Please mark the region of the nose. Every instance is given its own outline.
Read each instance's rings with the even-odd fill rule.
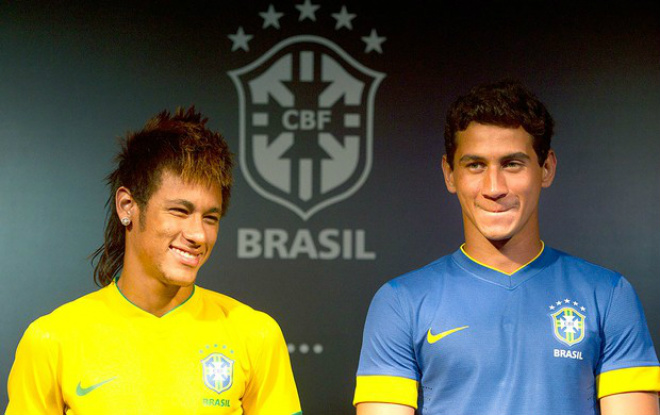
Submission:
[[[495,200],[505,197],[508,192],[508,187],[506,182],[506,178],[500,168],[496,167],[489,167],[484,176],[482,187],[482,195],[487,198]]]
[[[186,221],[182,234],[185,239],[194,245],[198,246],[205,242],[206,238],[206,234],[204,230],[203,221],[201,215],[191,215]]]

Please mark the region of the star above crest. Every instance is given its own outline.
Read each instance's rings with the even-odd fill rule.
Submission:
[[[267,28],[271,26],[277,29],[280,29],[279,19],[285,14],[281,12],[277,12],[272,4],[271,4],[266,12],[258,13],[264,20],[263,26],[262,27],[263,29]]]
[[[362,40],[366,43],[365,53],[368,53],[373,50],[377,52],[383,54],[381,46],[386,39],[385,37],[378,36],[378,35],[375,29],[373,29],[368,37],[362,37]]]
[[[241,25],[238,29],[236,34],[232,34],[228,35],[229,39],[232,40],[232,52],[242,48],[245,51],[249,51],[248,43],[254,36],[245,33]]]
[[[351,30],[353,29],[352,24],[352,20],[358,15],[354,14],[348,13],[346,6],[342,6],[340,13],[334,13],[330,15],[336,20],[335,30],[339,30],[340,28],[345,27]]]
[[[316,21],[316,17],[315,12],[321,7],[318,5],[313,5],[310,0],[304,0],[306,1],[302,4],[294,6],[300,11],[299,21],[302,21],[308,18],[313,21]]]

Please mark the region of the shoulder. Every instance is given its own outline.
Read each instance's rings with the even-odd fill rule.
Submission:
[[[389,304],[385,307],[404,310],[417,307],[420,303],[424,303],[437,297],[446,285],[447,277],[452,274],[451,255],[440,258],[420,268],[411,271],[394,278],[381,285],[374,296],[372,303],[372,308],[377,308],[379,304]]]
[[[279,325],[271,316],[264,312],[255,309],[229,296],[197,286],[205,312],[218,316],[222,316],[228,323],[240,329],[241,332],[247,335],[261,337],[273,335],[281,332]]]
[[[565,273],[570,275],[574,279],[579,279],[592,286],[613,287],[625,282],[625,278],[618,272],[604,267],[586,260],[566,253],[558,250],[552,250],[556,254],[557,260],[554,266],[559,268]]]
[[[634,309],[641,310],[641,305],[634,288],[626,278],[618,272],[593,263],[581,258],[557,251],[557,259],[549,268],[552,282],[561,281],[561,286],[572,291],[594,299],[603,316],[607,316],[612,312],[616,312]]]
[[[417,269],[413,270],[387,281],[381,288],[388,287],[396,291],[405,292],[412,294],[419,292],[427,292],[432,286],[442,282],[450,272],[451,254],[440,258],[428,264]]]
[[[105,289],[101,289],[73,300],[58,307],[51,312],[35,319],[27,328],[23,336],[22,342],[26,344],[35,347],[42,345],[59,343],[68,336],[71,331],[80,327],[80,322],[85,321],[87,317],[104,304]]]
[[[31,324],[44,329],[49,328],[56,328],[62,325],[70,326],[75,322],[80,322],[86,319],[90,314],[94,314],[100,309],[107,307],[107,298],[109,293],[110,287],[105,287],[61,305],[48,314],[42,316],[37,319]]]

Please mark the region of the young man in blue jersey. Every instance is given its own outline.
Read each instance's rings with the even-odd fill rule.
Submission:
[[[527,88],[516,82],[504,81],[476,87],[455,101],[448,112],[445,130],[446,154],[441,162],[447,189],[458,197],[462,210],[465,242],[456,252],[387,283],[375,294],[366,320],[354,401],[358,415],[402,415],[406,414],[443,415],[616,415],[620,414],[659,415],[660,368],[639,300],[628,282],[621,275],[545,246],[539,235],[538,204],[541,191],[552,184],[558,162],[550,144],[554,122],[544,105]]]
[[[195,285],[198,272],[210,256],[217,239],[220,221],[227,211],[232,185],[232,156],[222,135],[209,129],[203,116],[191,108],[177,110],[174,114],[164,111],[148,121],[142,130],[128,134],[116,159],[116,168],[109,176],[110,193],[104,243],[96,252],[95,278],[103,288],[60,307],[32,323],[26,331],[18,347],[8,383],[9,402],[5,415],[84,415],[141,414],[176,415],[193,414],[254,415],[265,414],[300,415],[300,405],[286,345],[280,328],[272,318],[229,297]]]

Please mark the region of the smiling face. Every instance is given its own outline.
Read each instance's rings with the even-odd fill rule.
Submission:
[[[138,222],[130,225],[127,233],[122,277],[128,273],[131,279],[146,283],[159,282],[166,286],[188,287],[194,283],[199,269],[209,257],[217,238],[222,205],[222,197],[221,188],[186,182],[169,171],[163,171],[159,188],[155,191],[141,212],[139,207],[131,197],[127,189],[121,189],[117,196],[119,217],[128,213]]]
[[[537,243],[539,239],[538,220],[538,205],[541,189],[550,186],[554,177],[556,162],[555,153],[551,151],[541,167],[533,147],[533,137],[522,128],[508,128],[471,122],[466,129],[457,133],[457,146],[452,167],[443,156],[443,171],[447,188],[452,193],[457,194],[462,210],[466,240],[466,244],[484,242],[505,243],[514,238],[524,242]]]

